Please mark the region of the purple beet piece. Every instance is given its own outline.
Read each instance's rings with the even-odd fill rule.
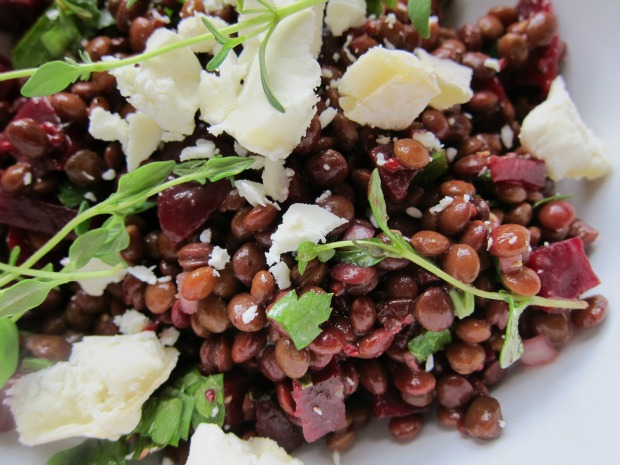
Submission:
[[[389,299],[384,303],[379,305],[377,316],[379,322],[385,326],[387,321],[391,319],[395,320],[404,325],[409,325],[413,323],[415,319],[413,315],[413,299],[403,298],[399,298],[397,299]]]
[[[382,181],[382,186],[386,195],[391,199],[397,201],[401,201],[406,198],[408,189],[413,179],[418,171],[405,168],[394,155],[391,145],[380,145],[369,151],[369,156],[378,170]]]
[[[214,211],[218,209],[228,193],[232,189],[229,180],[222,180],[215,183],[209,183],[205,185],[193,184],[179,185],[166,190],[158,196],[158,215],[162,230],[168,237],[174,246],[196,232],[204,225]]]
[[[64,225],[74,218],[76,214],[75,210],[41,200],[25,196],[10,196],[0,192],[0,224],[6,224],[15,227],[48,235],[53,235],[59,231]]]
[[[342,427],[345,422],[345,411],[343,378],[337,362],[333,360],[322,370],[311,375],[312,384],[305,386],[297,380],[293,380],[293,397],[296,403],[295,416],[301,420],[304,437],[308,443],[315,441],[326,434]]]
[[[540,296],[552,298],[577,299],[585,292],[601,283],[593,271],[584,250],[583,243],[579,238],[573,238],[538,248],[531,252],[527,265],[537,273],[541,281]]]
[[[236,370],[224,374],[225,413],[224,424],[232,427],[240,424],[244,422],[243,405],[244,397],[249,387],[250,379],[246,374]]]
[[[394,417],[401,417],[424,410],[413,406],[405,402],[400,395],[399,391],[391,385],[384,394],[373,396],[372,405],[374,417],[378,419]]]
[[[280,407],[270,400],[260,400],[255,403],[256,411],[256,430],[259,436],[270,438],[274,440],[287,451],[290,452],[299,447],[304,443],[303,437],[301,431],[297,426],[290,422]]]
[[[544,186],[546,177],[546,171],[544,162],[539,160],[518,158],[510,156],[491,156],[489,166],[493,183],[503,182],[517,184],[531,190],[539,189]]]

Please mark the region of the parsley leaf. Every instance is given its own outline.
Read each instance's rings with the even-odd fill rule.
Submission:
[[[175,166],[175,161],[165,161],[161,162],[153,162],[142,166],[122,176],[119,180],[117,191],[113,196],[127,196],[145,191],[160,184],[165,181],[172,172]]]
[[[448,170],[448,161],[444,149],[431,154],[431,162],[423,168],[420,172],[415,175],[412,182],[415,184],[425,186],[431,184]]]
[[[62,204],[64,206],[68,208],[76,208],[82,203],[86,189],[77,186],[68,181],[60,184],[59,189],[58,199]]]
[[[431,0],[408,0],[408,13],[413,25],[423,38],[430,38],[430,25],[429,25],[431,6]]]
[[[452,301],[455,308],[455,315],[460,319],[464,318],[471,315],[474,311],[475,307],[475,297],[472,293],[466,292],[461,291],[453,288],[448,291],[448,293]]]
[[[555,195],[548,197],[542,199],[534,203],[532,206],[535,209],[547,203],[557,200],[563,200],[572,198],[572,195],[568,195],[556,194]]]
[[[414,355],[419,363],[425,362],[429,356],[440,350],[446,345],[452,341],[452,337],[449,329],[437,332],[431,331],[427,331],[417,336],[410,340],[407,347],[410,353]]]
[[[128,452],[128,447],[124,442],[118,441],[114,442],[102,440],[89,439],[73,448],[59,452],[54,455],[47,461],[47,465],[126,465],[127,462],[125,458]]]
[[[18,363],[19,349],[19,335],[17,327],[14,321],[8,318],[0,318],[0,388],[2,388],[15,371]]]
[[[273,305],[267,316],[280,324],[287,332],[299,351],[311,343],[321,332],[319,325],[327,320],[331,313],[331,301],[333,294],[329,293],[321,294],[311,291],[304,294],[299,298],[294,290],[289,292],[273,304]]]
[[[520,358],[523,353],[524,349],[521,337],[519,333],[519,318],[529,303],[528,299],[522,302],[517,301],[516,303],[514,298],[510,297],[508,298],[509,308],[509,315],[506,330],[506,335],[504,343],[500,353],[499,362],[501,368],[506,368]]]
[[[360,241],[353,241],[355,248],[350,250],[343,250],[336,253],[336,259],[341,262],[354,264],[359,266],[370,267],[375,265],[382,261],[385,257],[383,250],[377,247],[373,247],[372,242],[382,244],[381,240],[376,238]]]

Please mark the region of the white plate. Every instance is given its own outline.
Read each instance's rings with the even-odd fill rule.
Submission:
[[[492,392],[500,400],[506,425],[503,435],[497,440],[483,443],[462,437],[455,431],[442,430],[431,420],[416,440],[407,444],[396,444],[387,433],[387,422],[378,422],[360,434],[354,449],[341,455],[342,465],[412,464],[507,465],[592,465],[618,464],[617,446],[618,438],[617,427],[620,416],[617,385],[619,379],[620,320],[613,310],[620,307],[620,291],[617,268],[620,260],[620,217],[617,204],[620,194],[620,178],[617,174],[600,182],[578,183],[562,186],[562,192],[575,191],[579,215],[602,231],[591,256],[594,268],[604,283],[595,292],[604,294],[610,301],[610,311],[605,324],[600,328],[583,332],[565,347],[554,364],[547,367],[518,371]],[[616,173],[620,168],[620,120],[616,117],[620,96],[620,48],[617,44],[617,28],[620,23],[620,2],[616,0],[554,0],[563,39],[568,42],[568,54],[563,70],[571,93],[583,117],[597,135],[607,142]],[[26,449],[15,445],[15,434],[0,436],[0,455],[2,464],[21,465],[42,464],[59,445]],[[462,18],[474,20],[493,5],[514,3],[509,0],[454,0]],[[295,454],[308,465],[330,465],[335,462],[321,444],[306,448]]]

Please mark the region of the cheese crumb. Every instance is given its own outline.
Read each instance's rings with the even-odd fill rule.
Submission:
[[[578,179],[582,178],[593,179],[603,176],[610,171],[611,165],[607,157],[607,149],[603,142],[595,136],[582,120],[575,105],[567,91],[562,77],[558,76],[552,83],[549,94],[546,100],[531,111],[523,121],[519,136],[522,146],[534,156],[545,161],[549,177],[555,181],[567,178]]]
[[[500,133],[500,137],[503,144],[505,148],[509,149],[513,147],[514,141],[514,131],[510,125],[504,125],[501,129]]]
[[[182,150],[180,154],[180,161],[183,162],[191,160],[202,159],[209,159],[219,154],[219,150],[213,141],[202,139],[197,139],[195,146],[187,147]]]
[[[230,260],[230,256],[227,250],[218,246],[215,246],[211,254],[211,257],[208,262],[208,265],[212,267],[217,270],[223,270],[227,264]]]
[[[364,24],[366,20],[366,4],[365,0],[329,0],[327,4],[325,15],[325,23],[334,37],[339,37],[347,30],[353,27],[358,27]]]
[[[269,272],[273,275],[277,285],[281,289],[286,289],[291,286],[290,271],[289,267],[285,263],[281,261],[269,268]]]
[[[422,211],[415,207],[410,207],[406,208],[405,213],[409,216],[413,218],[420,219],[423,215]]]
[[[199,237],[199,241],[203,243],[210,243],[212,238],[212,233],[211,229],[204,229],[206,230],[202,231]]]
[[[116,177],[117,174],[115,170],[111,168],[103,172],[101,177],[102,177],[103,180],[108,181],[113,181]]]
[[[428,131],[420,131],[412,134],[411,138],[421,143],[425,148],[431,152],[442,151],[443,145],[436,136],[432,132]]]
[[[484,66],[497,72],[501,72],[501,65],[499,60],[492,58],[489,57],[484,60],[483,64]]]
[[[446,208],[453,203],[454,199],[453,197],[449,196],[445,196],[444,198],[440,200],[438,204],[434,206],[429,209],[430,213],[437,213],[442,212]]]
[[[111,276],[96,278],[80,279],[76,281],[88,295],[95,296],[102,296],[108,284],[117,283],[123,280],[127,272],[123,269],[118,271],[118,272]],[[109,270],[115,267],[109,265],[97,258],[92,258],[85,266],[79,269],[80,272],[99,271]]]
[[[141,281],[150,284],[154,284],[157,282],[157,278],[154,272],[155,266],[148,267],[141,265],[136,266],[128,267],[127,272]]]
[[[327,107],[319,116],[320,126],[321,124],[321,129],[323,129],[327,127],[334,119],[337,114],[337,110],[335,108],[331,107]]]
[[[328,198],[332,195],[332,192],[329,190],[325,190],[320,196],[315,199],[315,203],[320,203]]]
[[[114,316],[113,322],[119,329],[122,334],[136,334],[143,331],[151,322],[151,320],[143,314],[134,309],[129,309],[121,315]]]
[[[100,336],[87,336],[80,342],[74,344],[69,361],[58,363],[50,367],[18,378],[8,391],[7,402],[15,419],[21,443],[30,446],[78,436],[103,439],[116,440],[134,430],[140,420],[143,404],[162,383],[167,380],[177,361],[179,353],[175,348],[163,348],[154,332],[144,331],[134,335]]]
[[[265,185],[257,182],[245,180],[240,180],[235,182],[235,186],[241,196],[245,198],[248,202],[248,203],[254,207],[259,205],[264,206],[271,203],[267,198]]]
[[[295,251],[301,242],[308,241],[315,243],[324,242],[327,234],[337,227],[347,222],[346,220],[339,217],[317,205],[305,204],[298,203],[290,206],[282,218],[282,222],[278,227],[275,233],[271,237],[272,241],[272,245],[269,251],[266,255],[268,264],[273,264],[277,263],[281,254]]]

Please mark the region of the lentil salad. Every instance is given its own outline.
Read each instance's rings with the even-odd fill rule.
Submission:
[[[358,301],[367,303],[367,301],[365,302],[364,294],[367,294],[367,291],[362,287],[357,287],[359,283],[355,282],[346,282],[347,277],[343,277],[337,273],[342,273],[346,274],[348,271],[350,274],[350,269],[343,266],[333,264],[333,262],[329,262],[330,264],[328,269],[330,269],[329,273],[334,281],[344,284],[345,286],[347,285],[351,286],[350,293],[354,296],[358,295],[360,297],[355,297],[354,302]],[[316,191],[316,195],[321,193],[317,191],[328,187],[333,187],[335,189],[341,182],[330,184],[332,185],[324,185],[325,182],[331,182],[329,181],[325,181],[322,176],[316,174],[312,171],[320,171],[311,169],[313,168],[308,168],[308,166],[313,166],[309,160],[306,165],[303,169],[308,170],[308,174],[307,175],[310,180],[310,183]],[[464,270],[459,268],[455,269],[451,268],[452,265],[450,259],[450,255],[449,253],[443,258],[442,268],[450,274],[457,274],[456,279],[458,279],[462,282],[467,282],[471,279],[472,281],[476,278],[472,278],[469,276],[467,276],[469,271],[466,267]],[[414,211],[414,216],[409,214],[413,211],[405,212],[403,216],[405,217],[403,221],[405,225],[392,226],[392,222],[396,222],[395,216],[398,216],[398,209],[393,210],[394,206],[390,204],[390,194],[394,195],[394,192],[389,192],[389,189],[386,193],[386,197],[388,198],[388,209],[390,212],[391,221],[390,226],[392,229],[396,229],[402,232],[406,230],[406,221],[407,217],[416,219],[415,217],[416,213]],[[434,325],[434,322],[426,322],[426,325],[422,323],[425,321],[425,313],[426,313],[423,309],[418,311],[414,310],[413,313],[416,320],[420,324],[425,328],[430,331],[441,330],[443,324],[448,324],[446,323],[442,323],[437,326]],[[338,158],[336,157],[330,151],[329,156],[324,155],[326,154],[321,154],[325,160],[321,158],[316,164],[317,167],[323,167],[327,164],[333,162],[331,161],[335,159],[334,165],[334,169],[328,169],[330,170],[325,169],[324,171],[328,171],[331,173],[335,171],[335,176],[339,176],[338,165]],[[456,235],[463,230],[458,228],[458,225],[454,225],[449,221],[442,225],[435,227],[441,232],[444,237],[451,237]],[[401,297],[399,293],[399,295],[390,295],[389,292],[390,286],[393,285],[389,283],[390,279],[386,279],[386,276],[382,276],[377,288],[375,288],[379,290],[376,292],[386,292],[388,300],[396,300],[396,298],[408,298],[406,297]],[[410,144],[409,140],[415,140],[411,138],[402,138],[396,142],[398,143],[394,143],[394,154],[401,162],[404,157],[398,157],[399,150],[400,146],[406,143]],[[490,194],[489,198],[494,199],[493,195],[496,196],[499,201],[505,204],[510,205],[514,205],[514,203],[511,203],[508,196],[509,194],[504,198],[500,189],[500,193]],[[243,281],[243,274],[242,270],[241,270],[234,273],[237,279],[244,285],[252,289],[252,282],[247,277],[245,280],[247,283]],[[237,321],[235,325],[235,316],[233,313],[233,317],[229,317],[229,322],[226,324],[230,325],[231,320],[234,326],[242,331],[244,331],[238,326],[243,326],[243,319]],[[458,367],[458,362],[454,361],[450,365],[450,369],[457,371],[457,373],[461,373],[456,370],[461,370],[467,372],[468,368],[466,367]],[[442,210],[437,213],[441,214],[445,211],[452,211],[447,209],[451,207],[458,211],[456,207],[460,206],[458,201],[454,202],[449,205],[443,210]],[[563,206],[563,210],[570,209],[570,207],[566,207],[563,200],[558,199],[551,202],[554,205],[558,205]],[[339,140],[336,147],[340,148],[339,149],[340,155],[342,155],[342,152],[346,152],[346,150],[342,144],[346,144],[346,140],[345,142]],[[246,255],[252,255],[251,246],[249,246],[242,249],[243,253],[241,256]],[[389,325],[389,321],[388,324],[382,323],[383,328],[379,326],[379,324],[374,325],[371,329],[371,331],[375,330],[384,329]],[[247,305],[242,302],[240,305],[243,309],[241,312],[241,316],[246,312],[251,305]],[[414,241],[412,236],[412,244],[414,244],[414,248],[417,243],[423,243],[425,238],[422,234],[422,239],[416,240],[418,241]],[[316,262],[310,262],[307,270],[304,275],[312,270],[312,266],[317,266]],[[449,193],[453,193],[452,197],[456,197],[459,195],[466,196],[470,196],[470,193],[460,193],[456,194],[450,191]],[[397,275],[399,273],[394,273],[395,270],[390,270],[387,274],[387,278],[390,278],[392,274]],[[422,304],[424,300],[419,298],[416,301],[416,308],[419,304],[422,308]],[[431,204],[430,202],[427,202],[427,208],[431,208],[436,205],[435,203]],[[463,338],[468,336],[463,336],[463,334],[459,334],[457,331],[457,335],[459,339],[464,340]],[[373,303],[380,302],[380,299],[373,298],[371,301]],[[396,371],[394,371],[394,382],[398,388],[398,384],[396,381]],[[363,347],[367,347],[362,345],[361,341],[359,341],[359,346],[360,352]],[[334,285],[330,286],[326,286],[328,290],[334,290]],[[412,202],[407,205],[415,206],[412,208],[417,208],[415,202]],[[444,194],[444,197],[448,197],[448,195],[444,193],[440,189],[439,195]],[[490,152],[501,152],[501,149],[495,151],[496,147],[491,147],[494,149]],[[462,256],[462,253],[455,252],[454,255],[457,256]],[[293,269],[293,282],[295,282],[295,277],[294,266]],[[235,263],[235,258],[233,255],[232,262],[233,268]],[[432,308],[439,308],[442,306],[432,305]],[[390,370],[395,370],[400,367],[391,367]],[[298,378],[298,375],[294,376],[291,374],[290,378]],[[376,136],[377,138],[381,137],[376,134],[372,134],[373,138]],[[497,253],[498,258],[501,258],[501,252]],[[360,333],[362,336],[369,333],[364,333],[364,330]],[[256,244],[260,245],[259,239],[256,239]],[[324,201],[329,200],[329,196],[325,199],[323,199],[323,203]],[[367,284],[367,281],[369,281],[368,276],[367,279],[363,284]],[[414,281],[419,285],[417,277]],[[280,364],[276,364],[282,369],[284,368]],[[189,297],[194,297],[194,300],[202,300],[200,299],[195,299],[196,296],[191,296]],[[452,185],[450,185],[445,188],[448,189],[452,187]],[[544,221],[539,217],[538,220],[540,222]],[[203,282],[205,280],[198,279],[199,282]],[[423,252],[429,252],[424,249],[421,249]],[[277,351],[278,344],[274,345]],[[335,123],[337,116],[331,124]],[[452,180],[447,182],[455,184]],[[245,219],[240,223],[244,225]],[[454,115],[450,114],[450,116],[458,116],[458,114]],[[236,216],[240,213],[236,212],[234,216]],[[210,241],[213,243],[219,243],[216,241]],[[356,357],[356,355],[350,355],[350,357]],[[511,233],[517,234],[516,230]],[[340,196],[346,198],[345,194]],[[369,280],[372,284],[372,280],[376,278],[374,278]],[[525,293],[521,290],[519,294]],[[418,373],[425,373],[427,372],[421,371]],[[335,124],[332,128],[338,127]],[[270,208],[266,208],[267,211],[271,210]],[[189,276],[191,277],[192,272],[191,270]],[[340,135],[340,139],[345,136]],[[544,208],[544,204],[543,206],[536,208]],[[335,207],[333,211],[338,211]],[[398,279],[394,278],[394,281],[398,281]],[[413,128],[412,131],[415,131],[416,128]],[[384,185],[384,191],[387,189]],[[378,267],[381,268],[381,264],[378,265]],[[190,267],[184,269],[191,269],[191,265]],[[435,287],[431,287],[430,289],[435,289]],[[403,233],[407,236],[410,234]],[[262,273],[259,277],[264,276]],[[359,328],[354,331],[358,332]],[[282,365],[287,365],[286,364],[282,362]],[[472,103],[464,105],[472,105]],[[367,224],[363,226],[369,227]],[[431,230],[435,228],[427,228]],[[266,278],[267,282],[270,278]],[[258,281],[263,282],[259,278]],[[421,286],[423,290],[425,286]],[[202,290],[199,292],[207,292]],[[446,312],[438,312],[442,314]],[[310,350],[312,350],[312,346],[310,346]],[[336,151],[335,148],[331,150]],[[269,212],[270,215],[274,213]],[[517,220],[514,222],[518,224]],[[383,266],[387,265],[385,262]],[[336,276],[340,278],[341,279],[337,279]],[[365,271],[362,272],[369,274]],[[474,104],[476,100],[473,100]],[[426,111],[432,111],[431,109]],[[457,120],[460,118],[454,118]],[[331,136],[337,138],[337,136]],[[485,143],[489,143],[486,140]],[[382,145],[388,145],[387,143]],[[373,157],[372,153],[370,157]],[[322,165],[318,164],[322,162]],[[376,163],[375,166],[379,166]],[[467,185],[466,188],[470,188]],[[422,207],[420,210],[424,210]],[[197,242],[193,244],[199,244]],[[493,245],[491,244],[491,250]],[[245,250],[249,248],[249,251]],[[349,290],[345,291],[349,293]],[[335,291],[334,294],[338,294]],[[337,315],[340,317],[343,315]],[[359,335],[357,339],[360,339]],[[422,129],[421,127],[417,130]],[[474,184],[473,182],[469,185]],[[364,268],[369,268],[367,267],[361,267]],[[277,354],[276,352],[275,355],[277,357]],[[361,363],[363,366],[364,362]],[[423,129],[428,129],[427,127]],[[401,216],[403,213],[401,211]],[[537,213],[540,215],[542,213]],[[184,293],[181,291],[182,295]],[[444,301],[446,301],[444,296]],[[187,300],[192,300],[191,298]],[[353,307],[351,305],[351,310]],[[544,214],[541,215],[544,217]],[[424,221],[424,218],[421,219]],[[424,294],[424,291],[421,293]],[[313,174],[315,177],[313,178]],[[467,179],[466,174],[465,177]],[[416,251],[420,251],[416,249]],[[208,264],[205,266],[209,266]],[[353,320],[351,317],[351,321]],[[351,322],[351,326],[353,323]],[[439,365],[439,369],[441,368]],[[234,236],[234,229],[233,234]],[[192,246],[196,247],[195,245]],[[437,292],[439,291],[432,291]],[[289,345],[290,347],[290,340]],[[334,195],[331,196],[334,197]],[[532,206],[534,202],[533,201]],[[461,274],[458,273],[461,272]],[[468,274],[471,275],[471,273]],[[312,276],[312,274],[309,275]],[[146,292],[145,295],[146,298]],[[430,293],[428,294],[434,294]],[[382,316],[385,317],[385,315]],[[276,357],[276,363],[277,359]]]

